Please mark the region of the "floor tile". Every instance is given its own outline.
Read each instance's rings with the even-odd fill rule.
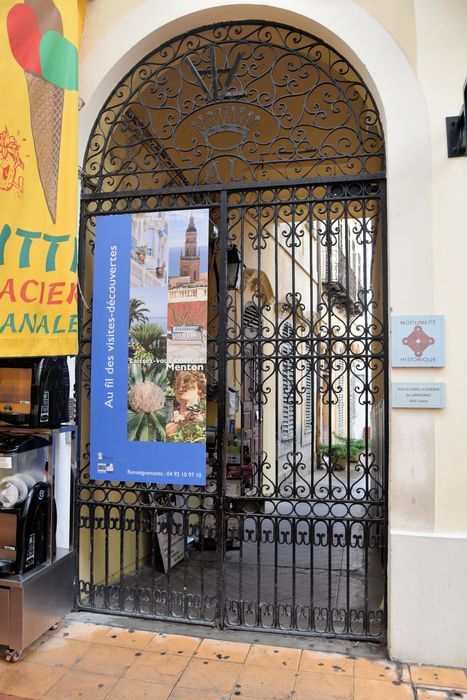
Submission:
[[[250,650],[251,645],[247,643],[232,642],[206,639],[201,642],[194,655],[198,658],[215,660],[215,659],[235,662],[244,663]]]
[[[104,637],[111,628],[110,626],[82,622],[71,620],[65,620],[60,625],[57,630],[51,633],[52,636],[56,636],[75,639],[82,641],[97,642]]]
[[[355,663],[354,672],[355,678],[390,681],[400,681],[398,669],[398,665],[394,662],[383,660],[370,660],[362,658],[356,658]]]
[[[154,633],[147,631],[112,627],[99,641],[100,644],[104,644],[119,647],[131,648],[137,650],[141,650],[145,649],[154,637]]]
[[[418,700],[467,700],[467,694],[459,690],[453,692],[452,690],[428,689],[417,689],[417,694]]]
[[[221,695],[225,695],[229,696],[233,690],[238,677],[242,668],[241,664],[230,662],[211,661],[199,659],[192,659],[180,679],[177,685],[177,689],[187,688],[187,699],[189,695],[188,689],[212,691],[216,691]]]
[[[162,686],[159,684],[150,683],[139,680],[131,679],[119,679],[105,699],[106,700],[167,700],[172,690],[172,686]]]
[[[5,658],[6,650],[6,646],[0,655],[0,676],[7,672],[11,670],[12,666],[12,664],[6,661]]]
[[[87,700],[88,698],[94,700],[102,700],[116,683],[116,679],[111,677],[98,674],[81,672],[73,670],[69,670],[44,696],[44,700]]]
[[[169,700],[229,700],[231,694],[221,694],[217,691],[205,691],[182,688],[177,687],[172,692],[169,697]],[[242,697],[238,700],[247,700]]]
[[[82,658],[92,647],[92,643],[58,637],[41,638],[33,647],[26,650],[23,658],[29,662],[58,667],[64,666],[69,668]]]
[[[315,651],[303,650],[300,663],[300,671],[305,671],[325,673],[335,673],[339,675],[353,676],[354,668],[354,660],[342,654],[328,653]]]
[[[202,638],[181,635],[161,634],[155,634],[146,648],[146,651],[157,652],[162,652],[184,656],[192,656],[199,646]]]
[[[329,673],[307,672],[300,671],[297,677],[293,696],[294,700],[352,700],[353,696],[353,678],[350,676],[338,675],[335,673]]]
[[[354,683],[354,700],[414,700],[415,696],[411,685],[399,682],[383,681],[355,678]]]
[[[0,692],[21,697],[33,698],[34,699],[39,698],[55,684],[67,671],[66,667],[60,668],[48,667],[45,672],[43,665],[30,663],[27,661],[22,661],[12,666],[7,673],[0,675]]]
[[[355,660],[346,655],[268,645],[206,639],[186,635],[162,634],[66,620],[58,630],[46,633],[25,651],[22,661],[14,666],[6,662],[0,653],[0,700],[138,700],[293,700],[413,700],[416,691],[418,700],[467,700],[467,677],[464,670],[359,658]]]
[[[291,699],[297,675],[295,670],[260,667],[253,665],[244,666],[237,680],[234,692],[240,692],[239,700],[242,700],[246,696],[253,698],[264,698],[270,700],[287,700]]]
[[[417,686],[427,687],[432,686],[452,689],[456,688],[464,690],[467,690],[467,677],[464,671],[460,669],[455,669],[440,667],[426,666],[410,664],[410,671],[413,683]]]
[[[165,654],[143,651],[136,659],[129,670],[125,672],[125,679],[135,679],[167,686],[173,687],[176,683],[185,669],[190,659],[183,656],[177,656],[170,654]]]
[[[136,660],[135,653],[142,653],[129,649],[98,644],[94,644],[84,657],[78,661],[74,667],[75,670],[121,677]]]
[[[277,647],[258,644],[253,644],[249,652],[245,663],[260,666],[265,666],[284,669],[295,670],[299,668],[301,654],[301,650],[292,648],[282,647]]]

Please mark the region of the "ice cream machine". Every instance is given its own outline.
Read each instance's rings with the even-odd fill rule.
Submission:
[[[24,649],[36,640],[72,609],[74,597],[73,580],[75,568],[75,555],[72,544],[73,537],[72,526],[72,490],[76,473],[75,452],[75,425],[67,424],[56,428],[0,427],[0,650],[6,646],[6,660],[12,662],[19,661]]]
[[[54,530],[54,510],[51,501],[51,487],[47,480],[49,445],[48,439],[42,436],[30,434],[16,434],[12,432],[0,432],[0,577],[25,573],[47,560],[48,550]]]

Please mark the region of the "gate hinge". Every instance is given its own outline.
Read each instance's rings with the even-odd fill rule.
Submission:
[[[467,156],[467,150],[467,79],[465,80],[463,91],[463,106],[459,115],[457,116],[446,118],[447,142],[448,158],[454,157]]]

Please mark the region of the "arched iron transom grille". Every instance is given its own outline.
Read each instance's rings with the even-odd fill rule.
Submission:
[[[386,353],[384,140],[377,109],[360,76],[340,54],[316,38],[289,27],[252,22],[213,25],[176,38],[147,56],[120,82],[101,110],[88,144],[83,179],[80,276],[83,294],[79,365],[79,403],[81,434],[80,472],[77,487],[77,527],[80,550],[78,605],[86,609],[239,628],[381,640],[385,630],[386,464]],[[207,451],[208,479],[205,487],[180,487],[92,481],[89,477],[89,409],[93,260],[96,220],[100,215],[130,213],[137,219],[150,212],[186,211],[187,219],[201,208],[210,211],[207,417],[214,441]],[[228,286],[228,257],[234,247],[242,260],[235,289]],[[167,549],[161,556],[161,534],[167,539]]]

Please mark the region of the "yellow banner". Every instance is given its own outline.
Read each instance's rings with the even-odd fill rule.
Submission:
[[[77,217],[77,138],[78,116],[77,100],[78,44],[80,29],[79,0],[26,0],[17,3],[3,0],[0,4],[0,93],[2,97],[0,109],[0,357],[56,355],[71,355],[77,352],[77,268],[76,245]]]

